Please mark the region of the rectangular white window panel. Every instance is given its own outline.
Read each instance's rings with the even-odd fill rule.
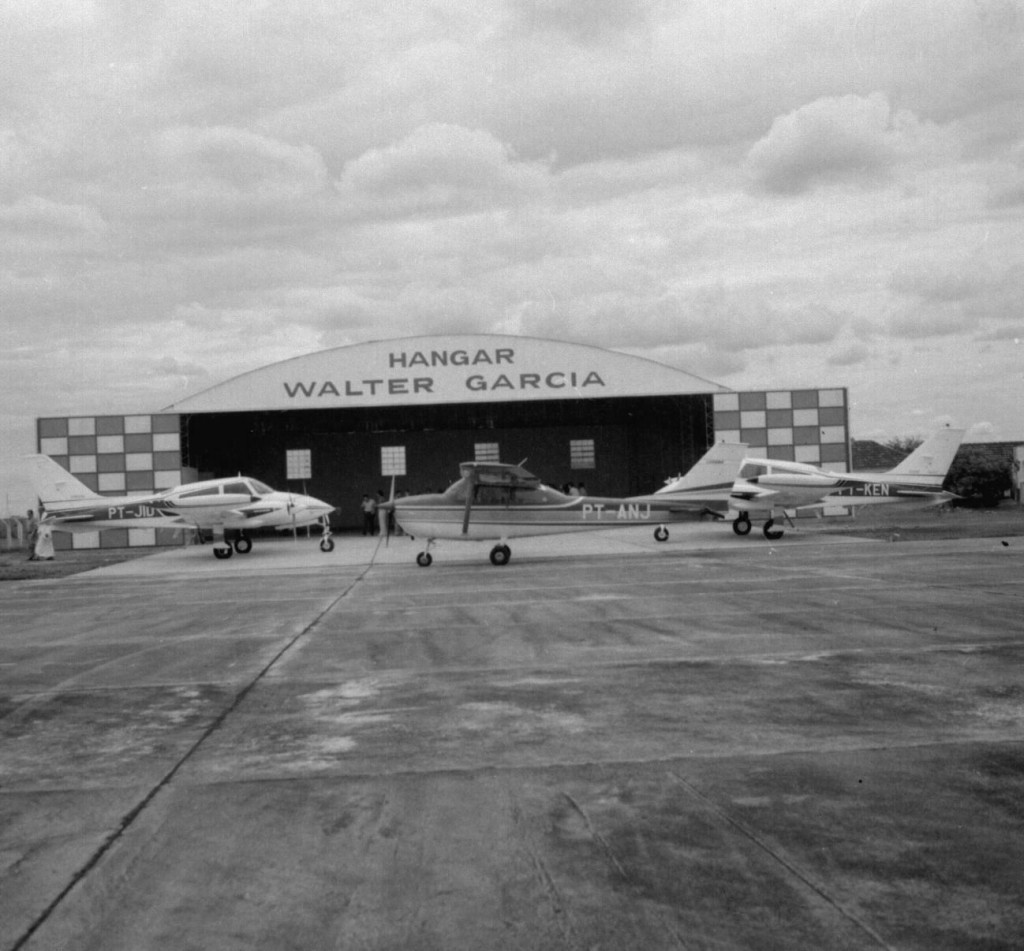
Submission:
[[[840,389],[833,389],[819,391],[819,406],[824,407],[840,407],[844,406],[844,390]]]
[[[406,475],[406,446],[386,446],[381,448],[381,474],[385,477],[400,477]]]
[[[474,459],[478,462],[500,462],[500,448],[498,443],[476,443],[474,447]]]
[[[758,429],[766,427],[766,411],[745,411],[741,413],[741,428],[746,429]]]
[[[307,480],[312,478],[312,455],[310,449],[295,449],[286,451],[286,480],[291,481]]]
[[[817,445],[804,445],[795,447],[795,461],[815,465],[820,465],[820,447]]]
[[[791,428],[780,428],[778,429],[769,429],[767,435],[769,446],[792,445],[793,441],[793,432]]]
[[[739,394],[735,393],[721,393],[714,394],[713,401],[714,410],[722,412],[735,411],[739,411]]]
[[[127,471],[144,471],[153,469],[153,460],[152,453],[128,453],[125,458],[125,467]]]
[[[575,470],[591,470],[596,468],[596,460],[595,443],[593,439],[570,440],[570,467]]]
[[[147,433],[151,432],[151,417],[148,415],[138,415],[134,416],[129,416],[125,417],[125,434],[134,434]]]
[[[767,409],[790,409],[792,404],[791,395],[790,391],[783,391],[781,392],[768,392],[766,395],[766,403]]]

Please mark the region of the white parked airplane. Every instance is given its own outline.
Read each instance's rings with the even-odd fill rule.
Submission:
[[[738,536],[751,532],[751,513],[758,513],[767,517],[762,530],[766,539],[775,540],[783,536],[783,530],[773,528],[776,517],[797,510],[819,509],[829,506],[852,506],[900,503],[939,504],[956,496],[941,489],[963,437],[965,430],[945,428],[933,434],[896,467],[884,473],[844,473],[825,470],[808,464],[760,458],[745,458],[730,494],[729,510],[736,513],[732,528]]]
[[[187,527],[214,532],[214,556],[222,559],[230,557],[233,550],[244,554],[252,549],[252,541],[246,531],[266,527],[284,530],[319,523],[325,528],[319,544],[324,552],[333,550],[328,517],[335,507],[307,495],[276,491],[258,480],[243,476],[183,484],[160,493],[111,497],[97,494],[47,455],[30,456],[33,484],[41,505],[41,521],[57,531],[71,532],[94,531],[109,528],[166,528]],[[225,530],[238,531],[238,536],[231,545],[225,538]]]
[[[663,541],[669,534],[663,523],[696,520],[717,504],[724,511],[728,502],[726,493],[735,475],[744,446],[716,445],[684,476],[676,480],[674,493],[618,498],[566,495],[542,483],[540,479],[520,466],[497,463],[466,462],[460,465],[460,479],[443,492],[394,499],[380,506],[380,512],[393,511],[397,522],[408,535],[426,539],[426,547],[416,559],[423,568],[433,563],[430,549],[438,539],[497,542],[489,555],[493,565],[506,565],[512,555],[507,539],[656,524],[655,537]]]

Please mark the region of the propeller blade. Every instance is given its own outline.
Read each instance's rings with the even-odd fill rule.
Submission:
[[[476,470],[475,469],[470,472],[468,477],[467,494],[462,529],[462,535],[468,534],[468,530],[473,499],[477,478]]]

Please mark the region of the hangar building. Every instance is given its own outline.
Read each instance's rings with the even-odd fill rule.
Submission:
[[[583,483],[590,494],[625,495],[654,491],[669,477],[685,471],[716,441],[743,441],[758,455],[849,469],[848,397],[844,387],[735,391],[667,365],[627,354],[568,342],[507,335],[444,335],[382,340],[321,351],[262,367],[187,397],[155,413],[39,418],[38,447],[101,494],[151,493],[183,482],[245,473],[276,487],[306,491],[339,507],[331,520],[336,531],[359,527],[361,495],[387,489],[393,474],[399,491],[414,493],[444,488],[457,476],[459,462],[472,459],[521,462],[551,485]],[[75,537],[75,547],[162,544],[164,531],[125,529]]]

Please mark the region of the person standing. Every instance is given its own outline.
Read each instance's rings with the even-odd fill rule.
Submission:
[[[362,496],[361,508],[363,515],[363,536],[372,535],[375,533],[375,525],[376,503],[367,493]]]
[[[39,531],[39,524],[33,509],[27,511],[25,527],[25,534],[26,542],[29,553],[28,561],[33,561],[37,560],[36,547]]]

